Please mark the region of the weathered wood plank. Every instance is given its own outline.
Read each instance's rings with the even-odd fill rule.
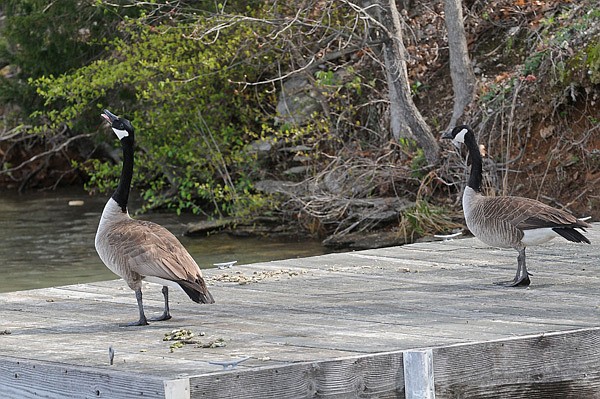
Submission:
[[[481,399],[518,398],[537,399],[558,398],[565,399],[596,398],[600,397],[600,327],[576,331],[549,333],[513,339],[450,346],[433,349],[436,396],[439,399],[476,398]]]
[[[600,398],[600,327],[582,330],[546,334],[493,341],[454,345],[426,350],[397,352],[320,362],[302,363],[281,367],[265,367],[252,370],[236,370],[208,375],[191,377],[191,398],[252,398],[256,397],[273,398],[361,398],[366,397],[389,398],[435,398],[439,399],[476,398],[486,399],[517,398]],[[415,353],[428,354],[429,358],[423,356],[411,357]],[[417,360],[412,369],[412,360]]]
[[[163,380],[157,377],[136,375],[104,369],[81,367],[65,364],[18,359],[2,356],[0,360],[0,396],[4,399],[20,399],[39,398],[58,399],[102,397],[106,398],[123,399],[141,396],[145,398],[165,398]]]
[[[263,367],[251,370],[235,370],[190,378],[191,398],[233,398],[237,399],[270,398],[276,399],[327,398],[404,398],[404,383],[402,361],[402,352],[391,352],[389,353],[380,353],[369,356],[352,357],[318,362],[306,362],[279,367]]]

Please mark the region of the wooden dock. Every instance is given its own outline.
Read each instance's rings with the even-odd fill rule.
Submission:
[[[199,306],[177,291],[170,296],[173,319],[143,327],[122,327],[118,324],[137,320],[137,308],[133,292],[121,280],[0,294],[0,398],[317,398],[600,398],[600,223],[587,232],[593,245],[579,245],[557,240],[528,250],[528,268],[533,275],[531,288],[502,288],[492,282],[511,279],[516,271],[516,251],[490,248],[472,238],[231,267],[225,270],[211,269],[205,273],[217,303]],[[160,286],[148,284],[144,293],[147,316],[162,312]],[[112,366],[109,362],[109,347],[115,352]]]

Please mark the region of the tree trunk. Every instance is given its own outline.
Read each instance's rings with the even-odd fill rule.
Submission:
[[[431,164],[436,164],[438,160],[439,146],[412,99],[406,64],[407,53],[403,43],[402,28],[400,17],[394,0],[374,0],[371,4],[369,0],[363,2],[366,8],[372,10],[372,15],[380,25],[376,29],[383,39],[382,55],[386,70],[386,74],[389,91],[390,109],[390,127],[393,137],[397,140],[402,137],[412,137],[423,150],[427,161]],[[370,4],[375,6],[369,8]]]
[[[465,32],[463,23],[462,0],[444,0],[445,16],[445,22],[448,34],[450,65],[450,69],[454,95],[454,102],[452,118],[448,127],[450,128],[454,127],[462,116],[466,107],[473,101],[475,86],[475,78],[469,56]]]

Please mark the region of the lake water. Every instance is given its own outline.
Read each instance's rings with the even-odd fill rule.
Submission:
[[[79,190],[63,190],[56,192],[16,194],[4,191],[0,193],[0,292],[4,292],[113,279],[118,278],[106,268],[97,255],[94,246],[95,231],[103,208],[108,196],[91,197]],[[140,219],[151,220],[164,226],[176,235],[202,268],[213,267],[214,263],[237,260],[239,265],[273,260],[320,255],[328,252],[317,240],[297,241],[285,241],[262,238],[236,238],[221,234],[199,238],[183,237],[187,223],[195,220],[193,215],[177,216],[173,214],[153,213],[140,216]],[[71,200],[83,200],[82,206],[69,206]]]

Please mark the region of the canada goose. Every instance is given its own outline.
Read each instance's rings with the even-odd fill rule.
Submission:
[[[135,293],[139,310],[139,320],[128,325],[148,325],[142,302],[142,279],[163,285],[162,291],[164,298],[164,311],[162,315],[150,321],[167,320],[171,318],[168,300],[168,285],[180,288],[196,303],[214,303],[214,299],[208,290],[199,268],[193,258],[173,234],[161,226],[152,222],[132,219],[128,213],[127,206],[134,165],[134,129],[129,120],[117,116],[105,109],[102,116],[109,124],[121,143],[123,154],[123,165],[118,187],[104,207],[95,238],[95,247],[100,258],[109,269],[123,279]]]
[[[483,242],[493,247],[513,248],[518,251],[518,265],[515,277],[512,281],[504,282],[497,284],[512,286],[526,286],[530,284],[529,274],[526,268],[525,251],[527,246],[538,245],[559,236],[573,242],[582,243],[591,243],[588,239],[575,228],[585,231],[590,225],[566,212],[552,207],[535,200],[527,198],[510,196],[486,197],[481,194],[482,172],[482,157],[474,133],[468,125],[461,125],[443,134],[441,138],[450,139],[457,145],[464,142],[468,151],[468,160],[471,164],[470,175],[462,197],[463,210],[467,226],[472,233]]]

